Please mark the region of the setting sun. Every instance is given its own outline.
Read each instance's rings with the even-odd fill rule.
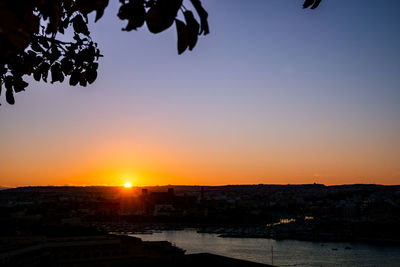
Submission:
[[[131,188],[132,186],[133,185],[129,182],[126,182],[124,185],[125,188]]]

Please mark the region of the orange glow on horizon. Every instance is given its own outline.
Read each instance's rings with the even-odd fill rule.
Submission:
[[[91,142],[80,142],[80,147],[64,149],[62,156],[57,156],[63,146],[59,143],[46,146],[40,157],[35,154],[35,150],[24,150],[23,160],[15,160],[20,157],[18,151],[23,151],[22,147],[3,154],[8,157],[0,155],[2,166],[0,170],[0,186],[59,185],[91,186],[95,185],[110,186],[124,186],[128,181],[133,186],[182,185],[208,185],[212,186],[234,184],[311,184],[315,182],[326,185],[362,183],[398,184],[400,172],[398,168],[398,150],[386,146],[378,147],[358,146],[347,143],[330,147],[324,142],[304,140],[308,145],[298,146],[293,143],[274,143],[267,138],[262,146],[249,146],[239,143],[231,143],[236,139],[212,140],[206,144],[194,142],[187,143],[170,138],[168,142],[161,143],[151,138],[110,138],[106,136],[102,138]],[[17,167],[23,162],[24,168]],[[76,154],[78,150],[84,152]]]

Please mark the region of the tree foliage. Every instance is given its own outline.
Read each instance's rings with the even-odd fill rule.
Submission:
[[[108,5],[109,0],[1,0],[0,5],[0,96],[4,90],[6,100],[10,105],[15,103],[14,94],[25,90],[28,85],[23,76],[32,76],[37,81],[52,82],[62,82],[68,79],[69,84],[73,86],[77,85],[86,86],[96,80],[98,73],[98,62],[101,54],[97,44],[91,37],[88,26],[88,14],[95,12],[95,22],[103,16],[105,9]],[[149,31],[156,34],[170,28],[175,22],[178,39],[177,44],[178,55],[194,48],[200,35],[205,35],[209,34],[208,14],[199,0],[190,0],[197,15],[184,6],[183,0],[120,0],[120,6],[118,14],[119,19],[128,21],[123,31],[134,31],[146,24]],[[313,9],[317,7],[322,0],[305,0],[303,7]],[[65,36],[59,39],[70,27],[73,32],[72,40],[65,41]],[[177,18],[179,11],[183,14],[184,21]]]

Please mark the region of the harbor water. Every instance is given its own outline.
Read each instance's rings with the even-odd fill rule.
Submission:
[[[279,240],[260,238],[224,238],[218,237],[218,234],[198,233],[193,229],[156,232],[152,234],[134,234],[132,235],[140,238],[145,241],[168,241],[180,248],[185,249],[187,254],[207,252],[240,259],[280,266],[369,266],[400,266],[400,246],[389,246],[355,243],[340,243],[314,242],[290,240]]]

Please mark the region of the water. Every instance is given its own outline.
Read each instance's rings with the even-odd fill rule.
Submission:
[[[205,252],[217,254],[240,259],[269,264],[272,262],[271,247],[273,247],[273,264],[279,266],[370,266],[400,266],[400,246],[383,246],[353,243],[337,243],[313,242],[289,240],[277,241],[272,239],[254,238],[221,238],[216,234],[210,234],[198,233],[194,230],[183,230],[179,231],[165,231],[151,234],[137,234],[133,235],[147,241],[162,241],[166,240],[179,247],[185,249],[187,254]]]

